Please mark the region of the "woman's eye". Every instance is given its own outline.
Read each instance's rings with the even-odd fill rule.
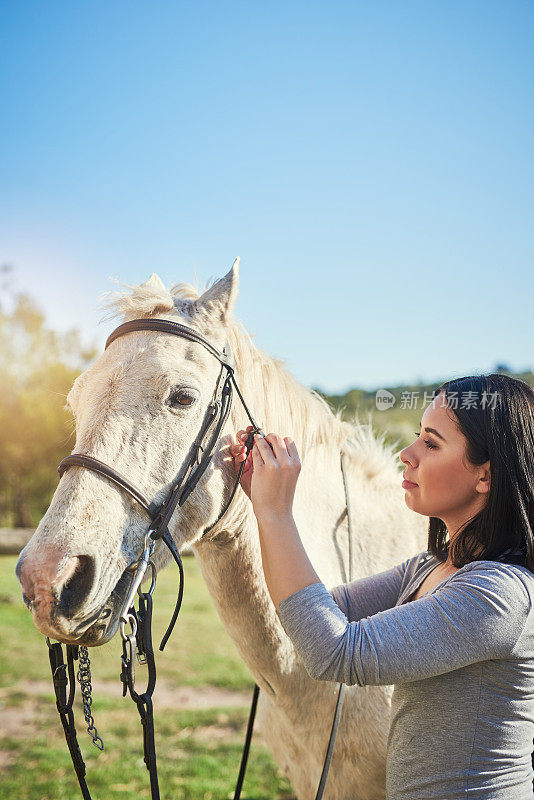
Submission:
[[[185,407],[190,406],[196,402],[198,395],[193,389],[179,389],[172,393],[169,399],[169,404],[173,407]]]
[[[430,441],[430,439],[423,439],[424,444],[425,443],[429,450],[437,450],[437,445]],[[419,431],[414,431],[414,432],[418,439],[419,439]]]
[[[437,446],[430,441],[428,440],[424,440],[425,445],[429,448],[427,449],[436,449]],[[418,431],[414,432],[416,437],[419,438],[420,434],[420,432],[416,432]]]

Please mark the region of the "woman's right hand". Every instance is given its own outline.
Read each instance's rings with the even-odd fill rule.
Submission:
[[[243,490],[249,499],[251,499],[251,483],[253,472],[253,466],[252,453],[250,452],[247,457],[245,443],[248,436],[253,427],[249,425],[246,430],[239,430],[237,434],[237,441],[230,446],[230,452],[234,459],[235,468],[237,473],[242,462],[246,459],[246,463],[243,472],[240,483]]]

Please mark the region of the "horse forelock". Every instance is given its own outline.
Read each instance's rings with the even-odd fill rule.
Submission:
[[[205,285],[203,290],[186,282],[180,282],[167,289],[161,284],[145,284],[137,285],[117,282],[125,291],[105,292],[101,298],[102,305],[107,312],[101,321],[107,321],[119,318],[126,320],[138,317],[151,317],[168,312],[173,312],[189,318],[194,315],[195,310],[193,306],[195,300],[198,300],[202,293],[217,281],[213,279]]]

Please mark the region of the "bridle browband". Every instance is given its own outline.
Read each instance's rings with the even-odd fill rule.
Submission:
[[[199,432],[163,503],[152,502],[138,489],[114,469],[91,455],[76,453],[64,458],[58,466],[60,477],[72,466],[87,469],[107,479],[126,493],[145,510],[151,521],[145,536],[143,555],[127,569],[133,573],[129,591],[120,616],[120,630],[123,643],[122,668],[123,696],[128,690],[137,707],[143,727],[144,759],[150,778],[152,800],[160,800],[156,765],[152,697],[156,681],[155,661],[151,637],[152,597],[156,580],[156,570],[151,557],[160,538],[169,550],[179,569],[180,579],[176,604],[170,623],[158,649],[163,650],[174,627],[180,610],[183,594],[184,574],[180,555],[168,528],[174,511],[185,503],[209,465],[231,408],[233,389],[235,389],[252,426],[245,444],[247,456],[252,447],[255,434],[261,431],[248,408],[235,380],[234,365],[228,346],[220,350],[195,329],[170,320],[147,318],[126,322],[116,328],[106,340],[105,350],[120,337],[133,332],[157,332],[175,335],[201,345],[219,361],[221,368],[212,398],[208,406]],[[84,713],[93,742],[100,750],[104,747],[98,735],[90,711],[90,664],[86,647],[66,645],[67,662],[63,660],[62,646],[47,639],[57,705],[71,756],[84,800],[91,800],[85,777],[85,766],[78,743],[72,709],[75,691],[75,660],[82,657],[88,677],[78,675],[84,697]],[[316,800],[322,796],[331,759],[346,686],[341,683],[330,737]],[[260,687],[255,683],[246,737],[234,799],[239,800],[244,777]],[[214,522],[204,529],[203,535],[212,530],[228,511],[239,485],[245,465],[246,458],[241,464],[230,495]],[[135,689],[135,656],[148,667],[147,690],[140,694]],[[346,495],[349,531],[349,574],[351,565],[350,553],[351,537],[347,489],[342,459],[341,466]],[[148,592],[141,592],[141,584],[149,567],[152,571],[152,581]],[[134,608],[135,595],[139,594],[139,609]],[[132,633],[125,632],[128,623]]]

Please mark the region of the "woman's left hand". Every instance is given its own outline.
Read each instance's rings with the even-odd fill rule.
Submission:
[[[264,437],[260,434],[256,434],[252,451],[253,472],[251,483],[251,499],[254,512],[257,518],[286,518],[292,516],[292,508],[296,485],[301,468],[301,464],[295,442],[289,437],[282,437],[275,433],[271,433]]]

